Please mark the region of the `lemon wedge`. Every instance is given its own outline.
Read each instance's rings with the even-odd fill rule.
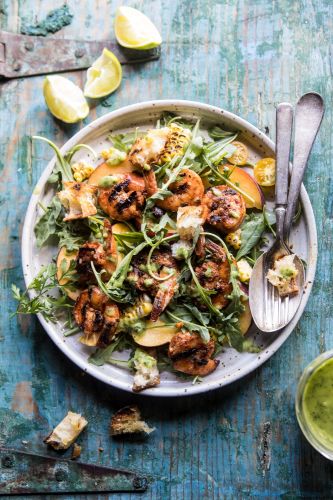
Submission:
[[[87,71],[87,80],[84,89],[84,96],[91,98],[101,98],[115,91],[120,85],[122,78],[122,70],[120,62],[112,52],[105,48],[104,47],[102,54]]]
[[[70,80],[60,75],[52,75],[46,77],[43,84],[43,92],[45,101],[51,113],[57,118],[66,123],[75,123],[87,117],[89,111],[89,107],[81,89]]]
[[[116,10],[115,27],[115,33],[118,43],[124,47],[139,50],[145,50],[154,48],[158,46],[162,43],[161,35],[155,26],[145,14],[131,7],[121,6]]]

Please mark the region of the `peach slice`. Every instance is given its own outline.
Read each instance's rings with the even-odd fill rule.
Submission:
[[[68,270],[72,260],[75,260],[77,255],[77,251],[68,251],[66,247],[62,246],[58,254],[56,263],[57,267],[57,278],[60,285],[64,286],[70,280],[66,278],[60,278],[63,274],[63,270],[61,268],[63,261],[65,261],[65,272]],[[75,301],[79,295],[81,291],[79,290],[74,290],[64,287],[64,290],[69,297]]]
[[[249,305],[249,301],[244,299],[243,304],[245,307],[244,311],[240,314],[238,321],[238,325],[241,333],[244,335],[246,334],[250,327],[252,322],[252,317]]]
[[[254,178],[246,171],[242,168],[235,166],[229,165],[231,172],[226,182],[229,186],[240,192],[243,196],[245,200],[247,208],[254,208],[262,210],[265,200],[263,193],[260,187]],[[219,168],[222,174],[225,166]]]
[[[175,334],[179,332],[179,329],[172,325],[166,325],[162,320],[157,320],[156,322],[148,321],[147,320],[145,332],[137,334],[133,334],[133,338],[135,342],[139,345],[146,347],[155,347],[163,345],[169,343],[171,339]]]
[[[99,182],[103,177],[107,176],[123,174],[129,173],[133,171],[133,167],[127,159],[120,164],[115,166],[110,166],[105,163],[100,164],[94,171],[88,179],[88,183],[97,186]]]

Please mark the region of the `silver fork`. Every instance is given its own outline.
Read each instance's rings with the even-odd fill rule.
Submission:
[[[276,115],[276,187],[275,191],[276,205],[275,211],[276,215],[276,238],[274,244],[263,256],[263,279],[266,281],[264,285],[264,290],[265,330],[277,330],[287,322],[289,314],[289,296],[281,297],[276,287],[269,283],[266,277],[268,272],[273,267],[275,260],[287,255],[291,255],[292,253],[284,240],[285,228],[285,218],[287,209],[288,197],[288,186],[289,164],[293,117],[293,109],[290,103],[282,103],[277,106]],[[301,260],[296,255],[294,260],[298,273],[299,284],[304,283],[304,268]]]
[[[266,332],[272,332],[280,329],[290,322],[297,310],[301,301],[305,278],[304,266],[300,258],[295,254],[294,263],[298,271],[297,284],[299,288],[299,293],[293,296],[280,297],[277,288],[271,285],[266,278],[268,270],[273,267],[274,261],[278,258],[292,253],[284,240],[289,234],[308,158],[322,119],[324,110],[323,100],[319,94],[309,93],[301,97],[296,106],[295,121],[295,136],[294,159],[290,188],[288,193],[288,177],[291,135],[292,131],[292,107],[287,102],[277,105],[276,165],[276,239],[272,247],[256,261],[251,277],[249,289],[249,299],[252,316],[259,329]]]

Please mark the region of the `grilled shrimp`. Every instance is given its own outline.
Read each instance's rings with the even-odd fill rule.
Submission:
[[[171,124],[170,126],[159,129],[155,129],[149,130],[145,136],[137,139],[132,147],[128,157],[130,162],[134,167],[142,171],[148,197],[157,192],[158,188],[154,171],[152,165],[160,165],[172,159],[177,155],[183,155],[191,137],[191,132],[175,124]]]
[[[79,284],[85,284],[89,282],[95,282],[95,277],[91,265],[92,262],[99,273],[103,269],[107,272],[102,274],[102,278],[108,280],[116,267],[116,244],[115,239],[112,234],[112,227],[110,222],[106,219],[104,221],[105,241],[104,245],[98,242],[87,242],[80,247],[76,258],[76,270],[79,276]]]
[[[132,260],[133,271],[128,274],[128,280],[140,291],[148,293],[154,297],[153,305],[150,317],[151,321],[156,321],[165,309],[173,297],[178,288],[178,271],[176,262],[169,251],[164,251],[160,250],[154,252],[151,261],[154,274],[159,277],[166,277],[170,272],[170,277],[164,281],[159,281],[153,278],[148,274],[146,266],[147,260],[147,253],[141,253]]]
[[[230,266],[224,249],[218,245],[208,240],[205,244],[205,250],[208,250],[211,254],[211,256],[205,259],[203,263],[195,268],[195,272],[202,287],[208,290],[212,290],[216,292],[216,294],[211,296],[212,304],[219,309],[226,307],[229,301],[227,297],[232,292],[232,286],[230,282]]]
[[[109,215],[113,219],[119,221],[126,221],[132,219],[136,219],[140,218],[145,201],[145,184],[143,178],[135,174],[123,174],[119,176],[119,181],[110,188],[99,189],[98,202],[103,211]]]
[[[161,208],[167,211],[177,212],[178,208],[190,205],[195,206],[201,204],[204,194],[204,186],[200,177],[200,176],[190,169],[184,169],[179,173],[178,178],[174,183],[170,184],[169,189],[172,194],[162,200],[158,200],[156,204]]]
[[[225,185],[220,185],[209,189],[205,195],[203,203],[206,205],[209,211],[206,222],[215,227],[222,232],[227,233],[234,231],[242,224],[246,214],[246,207],[244,199],[241,194]]]
[[[175,334],[172,338],[169,345],[168,356],[173,362],[174,369],[186,374],[196,376],[205,376],[213,372],[219,364],[219,360],[211,359],[215,346],[215,342],[211,339],[208,343],[204,343],[199,334],[186,331]]]
[[[83,330],[84,335],[80,339],[81,343],[91,346],[105,347],[111,343],[118,325],[120,317],[120,312],[118,306],[113,302],[97,287],[93,286],[80,294],[75,303],[73,311],[74,318],[76,322]]]

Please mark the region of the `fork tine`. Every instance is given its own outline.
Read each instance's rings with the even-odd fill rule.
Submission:
[[[275,325],[276,320],[276,316],[275,297],[275,286],[270,285],[270,293],[271,311],[271,316],[273,324]],[[267,321],[269,321],[269,318],[267,318]]]
[[[288,319],[289,309],[289,296],[288,296],[284,298],[285,305],[284,316],[284,320],[286,323]]]
[[[263,311],[264,317],[261,319],[263,320],[262,323],[264,324],[266,323],[266,319],[268,316],[268,288],[269,284],[266,278],[265,272],[265,268],[263,273],[263,277],[264,299],[264,304]]]
[[[277,301],[276,308],[277,310],[278,324],[281,325],[281,316],[282,310],[281,305],[281,298],[279,294],[277,294]]]

